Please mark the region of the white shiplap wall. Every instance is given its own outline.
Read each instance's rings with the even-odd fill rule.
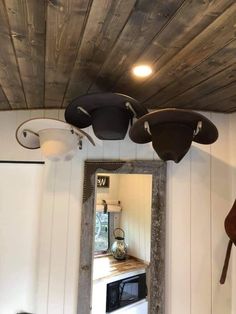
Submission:
[[[39,217],[41,205],[42,187],[42,181],[44,165],[38,164],[0,163],[0,253],[0,314],[11,314],[23,311],[35,312],[38,266],[38,252],[39,233],[38,231],[40,222]]]
[[[232,198],[231,207],[236,197],[236,113],[230,115],[230,133],[231,153],[231,161],[232,181]],[[236,314],[236,300],[235,296],[236,288],[236,249],[233,245],[231,257],[232,259],[232,314]]]
[[[134,174],[124,175],[120,174],[119,194],[119,198],[122,202],[122,208],[120,224],[121,228],[125,231],[125,240],[128,245],[128,254],[135,257],[143,260],[148,263],[150,260],[151,224],[151,216],[152,194],[152,175],[146,175]]]
[[[206,146],[194,145],[188,154],[178,165],[168,161],[167,200],[167,267],[166,271],[167,281],[167,314],[231,314],[231,286],[230,275],[224,287],[218,284],[226,247],[227,239],[223,227],[223,221],[231,203],[231,180],[232,174],[230,162],[229,115],[215,114],[209,114],[210,118],[217,125],[220,135],[219,139],[213,146]],[[152,159],[157,158],[150,145],[136,145],[127,138],[120,142],[100,141],[95,138],[97,146],[94,148],[85,144],[83,149],[70,163],[46,163],[43,191],[43,205],[41,210],[39,277],[38,276],[37,314],[76,314],[77,300],[78,265],[80,249],[79,242],[83,176],[83,163],[85,159]],[[1,159],[7,159],[36,160],[40,158],[40,153],[36,151],[27,151],[19,146],[14,139],[14,131],[19,122],[31,117],[38,116],[63,117],[63,112],[49,111],[29,111],[5,112],[0,114],[0,129],[4,135],[1,147]]]

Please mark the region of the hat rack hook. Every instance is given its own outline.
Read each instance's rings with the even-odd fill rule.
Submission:
[[[194,131],[193,135],[193,139],[201,130],[202,128],[202,121],[198,121],[196,128]]]
[[[27,135],[27,133],[30,133],[34,135],[39,137],[39,134],[29,129],[24,129],[23,131],[23,135],[26,139]]]

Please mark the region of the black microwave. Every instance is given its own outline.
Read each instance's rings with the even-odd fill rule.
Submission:
[[[113,311],[131,304],[143,299],[147,296],[146,275],[145,273],[130,277],[120,280],[107,284],[107,291],[106,308],[106,312],[109,313]]]

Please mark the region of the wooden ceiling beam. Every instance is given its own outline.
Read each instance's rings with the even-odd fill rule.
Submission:
[[[50,108],[60,108],[63,102],[65,94],[76,59],[79,47],[81,42],[92,0],[49,0],[47,8],[46,46],[45,86],[45,107]]]
[[[98,74],[98,78],[89,90],[90,92],[95,91],[97,87],[104,81],[107,88],[109,90],[125,71],[129,71],[135,60],[141,55],[143,51],[150,43],[157,34],[162,30],[185,0],[169,0],[161,1],[139,0],[136,5],[130,16],[130,17],[123,30],[101,70]]]
[[[82,41],[70,81],[64,102],[64,107],[75,97],[87,92],[89,88],[96,78],[98,73],[113,47],[114,43],[115,43],[128,19],[133,8],[136,0],[118,0],[114,1],[100,0],[94,0],[91,8],[86,27]],[[96,90],[103,90],[106,86],[96,86]]]
[[[0,50],[0,83],[5,94],[12,109],[23,109],[27,108],[26,100],[22,86],[22,83],[19,72],[19,67],[16,58],[14,47],[12,43],[12,39],[10,34],[9,23],[5,6],[4,0],[0,0],[0,43],[1,41]]]
[[[17,60],[19,66],[21,78],[23,85],[28,108],[44,108],[44,69],[45,53],[44,55],[45,47],[45,2],[36,0],[20,0],[22,1],[14,0],[5,0],[6,7],[8,15],[11,32]]]
[[[153,66],[153,71],[158,73],[163,66],[165,65],[192,40],[197,36],[208,26],[220,16],[235,0],[219,0],[211,2],[207,1],[191,0],[186,0],[163,30],[162,30],[146,48],[136,63],[147,63]],[[145,81],[136,79],[132,76],[130,71],[126,71],[116,83],[112,90],[126,92],[135,95],[135,90],[140,89]]]

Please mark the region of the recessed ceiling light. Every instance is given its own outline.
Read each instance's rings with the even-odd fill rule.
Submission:
[[[143,78],[147,77],[151,75],[153,71],[151,67],[147,65],[138,65],[132,68],[132,73],[136,76],[142,78]]]

